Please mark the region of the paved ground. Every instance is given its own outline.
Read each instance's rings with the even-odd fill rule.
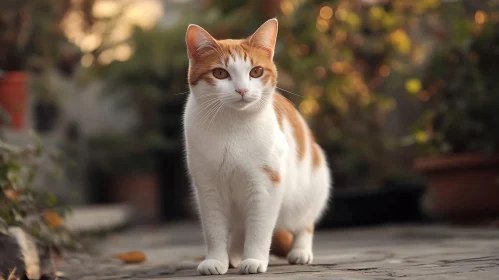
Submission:
[[[220,277],[206,276],[215,279],[240,279],[244,277],[255,279],[391,279],[399,278],[414,279],[499,279],[499,229],[471,229],[432,225],[426,226],[409,225],[407,226],[391,226],[357,229],[317,231],[314,249],[315,256],[313,265],[305,266],[289,266],[284,260],[273,258],[266,274],[246,276],[238,275],[235,269],[230,269],[228,274]],[[99,245],[102,255],[98,257],[70,256],[60,268],[69,279],[168,279],[172,278],[185,279],[200,279],[195,269],[203,254],[203,247],[199,227],[192,224],[179,224],[164,227],[135,229],[111,236]],[[113,254],[125,252],[129,250],[142,250],[147,256],[147,261],[137,265],[124,265],[110,258]]]

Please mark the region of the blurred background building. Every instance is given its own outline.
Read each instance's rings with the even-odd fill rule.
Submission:
[[[33,128],[45,145],[59,148],[76,164],[66,167],[61,181],[56,182],[44,177],[38,178],[40,187],[54,191],[62,202],[71,205],[88,205],[127,202],[133,206],[138,220],[155,222],[195,218],[183,158],[182,135],[182,112],[187,93],[187,59],[184,37],[188,23],[200,24],[217,39],[246,37],[268,18],[279,18],[279,33],[275,58],[279,72],[279,88],[299,109],[311,126],[319,143],[325,148],[334,173],[335,189],[330,211],[323,220],[323,226],[360,225],[370,223],[420,221],[437,218],[474,221],[497,217],[499,212],[499,158],[495,155],[499,146],[499,1],[495,0],[266,0],[259,1],[177,0],[1,0],[0,7],[0,103],[2,115],[1,137],[6,141],[17,144],[30,143],[29,131]]]

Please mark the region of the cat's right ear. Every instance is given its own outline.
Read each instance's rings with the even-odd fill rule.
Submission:
[[[189,59],[195,59],[204,52],[218,47],[216,40],[205,30],[201,27],[194,24],[190,24],[187,29],[186,38],[186,42],[188,51],[188,55]]]

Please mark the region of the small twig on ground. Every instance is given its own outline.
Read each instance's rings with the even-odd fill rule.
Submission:
[[[9,280],[19,280],[19,279],[15,274],[17,270],[17,269],[15,266],[14,268],[11,272],[8,278],[6,279]]]

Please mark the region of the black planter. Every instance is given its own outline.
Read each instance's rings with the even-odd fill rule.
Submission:
[[[424,183],[418,181],[414,182],[387,182],[383,187],[375,189],[356,188],[344,189],[339,188],[334,189],[329,208],[318,226],[324,228],[363,226],[390,223],[421,222],[426,221],[421,209],[421,200],[425,187]]]
[[[54,127],[57,122],[59,115],[59,109],[57,105],[53,103],[49,102],[45,102],[39,101],[34,106],[34,116],[35,128],[37,132],[42,133],[51,131]]]
[[[171,141],[169,149],[164,149],[156,153],[158,157],[160,182],[162,195],[161,196],[163,208],[163,220],[168,221],[184,219],[189,217],[190,209],[189,201],[191,194],[184,157],[183,144],[183,137],[182,118],[184,106],[183,96],[182,98],[171,100],[160,105],[158,109],[161,112],[163,136]]]
[[[160,161],[159,172],[161,188],[161,202],[163,211],[163,220],[168,221],[179,220],[187,218],[189,214],[189,203],[190,193],[191,193],[182,151],[163,152],[159,156],[161,157]]]

